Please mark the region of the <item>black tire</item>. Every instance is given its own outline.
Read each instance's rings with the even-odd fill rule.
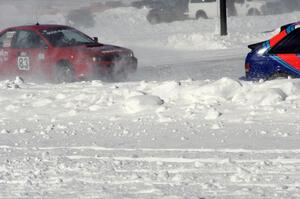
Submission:
[[[261,13],[258,9],[254,8],[250,8],[248,11],[247,16],[260,16],[261,14]]]
[[[208,19],[208,17],[206,13],[204,12],[206,11],[200,10],[198,11],[197,11],[196,15],[196,19],[201,19],[199,18],[204,19]]]
[[[74,70],[72,66],[68,61],[64,60],[63,60],[59,62],[58,62],[55,69],[55,82],[60,83],[66,82],[66,83],[75,81],[75,77]]]

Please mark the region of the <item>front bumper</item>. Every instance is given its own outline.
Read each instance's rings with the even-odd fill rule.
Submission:
[[[137,70],[138,62],[138,61],[136,57],[132,57],[124,59],[117,61],[103,61],[95,63],[93,67],[94,69],[94,75],[100,76],[104,76],[117,74],[124,73],[132,73],[136,71]]]

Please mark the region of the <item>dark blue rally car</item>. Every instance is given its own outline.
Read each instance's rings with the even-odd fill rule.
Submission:
[[[300,22],[284,25],[278,34],[269,40],[259,43],[248,46],[252,50],[247,56],[245,66],[246,75],[246,79],[250,80],[267,79],[274,79],[280,77],[289,77],[300,78]]]

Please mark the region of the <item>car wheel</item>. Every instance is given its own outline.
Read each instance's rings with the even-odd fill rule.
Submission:
[[[55,81],[59,83],[68,82],[73,82],[75,79],[74,70],[71,64],[67,61],[61,61],[57,63],[55,71]]]
[[[207,14],[202,10],[198,10],[200,11],[197,11],[196,15],[196,19],[200,19],[200,18],[204,19],[208,19],[208,18]]]
[[[247,15],[250,16],[257,16],[261,15],[261,13],[258,9],[254,8],[250,8],[248,11]]]

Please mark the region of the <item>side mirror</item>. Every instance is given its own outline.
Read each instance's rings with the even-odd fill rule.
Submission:
[[[95,43],[98,43],[98,37],[94,37],[93,40],[94,38]]]

